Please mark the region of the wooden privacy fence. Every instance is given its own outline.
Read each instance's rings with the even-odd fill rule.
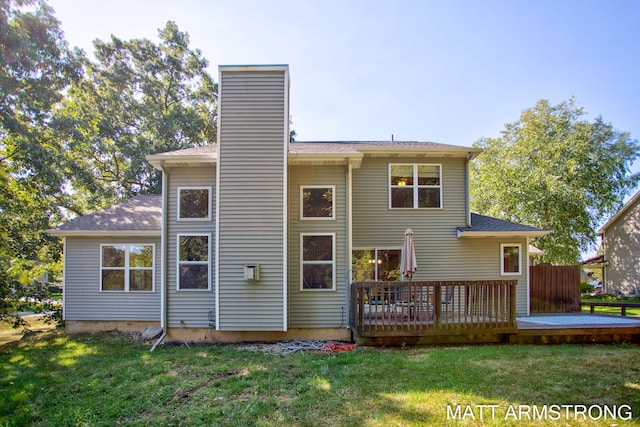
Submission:
[[[351,307],[350,316],[351,326],[358,335],[371,337],[398,336],[450,335],[487,332],[502,333],[512,333],[516,331],[515,310],[515,289],[516,281],[504,280],[494,281],[448,281],[404,282],[370,282],[352,283],[351,288]]]
[[[578,265],[572,266],[556,266],[539,265],[530,267],[530,309],[532,314],[547,313],[561,313],[580,312],[580,268]]]

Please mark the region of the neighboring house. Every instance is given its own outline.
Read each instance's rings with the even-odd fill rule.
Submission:
[[[517,314],[528,315],[528,240],[545,234],[543,230],[470,213],[468,162],[480,153],[479,149],[426,142],[289,142],[289,78],[287,66],[220,66],[218,137],[217,144],[148,156],[150,163],[163,172],[162,196],[140,196],[60,226],[50,233],[64,238],[65,256],[64,293],[64,316],[68,330],[133,329],[159,323],[171,339],[235,341],[297,338],[349,339],[349,284],[354,280],[397,280],[405,228],[413,229],[418,268],[413,280],[492,280],[509,278],[517,281],[516,303]]]
[[[611,218],[598,232],[602,239],[603,257],[602,264],[604,268],[604,289],[606,293],[630,295],[639,293],[640,288],[640,192],[639,192],[625,204],[616,215]]]

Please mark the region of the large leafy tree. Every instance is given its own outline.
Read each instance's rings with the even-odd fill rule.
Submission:
[[[215,142],[217,88],[206,69],[208,64],[199,50],[190,50],[188,34],[179,31],[175,23],[169,22],[159,32],[160,43],[156,44],[147,39],[121,40],[114,36],[108,42],[94,41],[96,61],[85,61],[85,77],[70,88],[68,98],[56,116],[69,132],[66,141],[69,155],[68,164],[75,171],[70,186],[75,189],[73,196],[76,213],[81,214],[86,210],[105,205],[140,192],[160,192],[160,175],[145,160],[145,155],[202,145]]]
[[[591,122],[586,119],[584,110],[571,99],[555,106],[542,99],[532,108],[525,110],[518,121],[507,125],[500,138],[482,138],[473,145],[484,150],[471,165],[472,188],[471,199],[473,209],[480,213],[539,227],[549,231],[549,235],[538,239],[535,244],[544,250],[545,261],[560,264],[573,264],[579,260],[580,251],[590,249],[595,242],[597,228],[602,220],[619,209],[625,196],[629,194],[638,183],[639,175],[630,173],[630,166],[639,156],[637,141],[631,139],[629,134],[615,130],[613,126],[598,116]]]
[[[79,61],[80,52],[69,48],[52,10],[43,1],[23,0],[0,0],[0,320],[6,316],[12,305],[10,297],[14,296],[19,283],[28,283],[56,264],[60,251],[57,241],[46,235],[45,231],[57,214],[57,195],[66,178],[57,169],[62,151],[52,131],[52,109],[62,99],[64,90],[80,73]]]

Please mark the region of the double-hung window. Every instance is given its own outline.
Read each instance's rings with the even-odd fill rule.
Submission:
[[[302,257],[301,264],[301,290],[335,290],[336,273],[335,270],[335,233],[315,233],[313,234],[301,234],[301,253]]]
[[[522,262],[521,259],[521,244],[500,244],[501,264],[501,275],[520,275],[522,270],[521,267]]]
[[[440,164],[389,164],[389,204],[390,208],[403,208],[407,209],[430,208],[442,208],[442,168]]]
[[[178,247],[177,253],[178,257],[178,277],[177,281],[179,290],[206,290],[210,289],[210,282],[211,238],[210,234],[181,234],[177,235]]]
[[[155,247],[151,244],[103,244],[101,247],[101,291],[122,291],[126,292],[143,291],[153,291],[154,287],[153,283],[154,273],[154,257]]]
[[[178,190],[177,204],[178,220],[185,221],[202,221],[211,220],[212,192],[211,187],[179,187]]]
[[[302,220],[331,220],[335,219],[334,197],[335,197],[335,186],[300,186],[300,208]]]

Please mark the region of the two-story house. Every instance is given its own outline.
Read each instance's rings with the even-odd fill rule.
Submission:
[[[470,213],[468,163],[481,152],[473,148],[425,142],[289,142],[289,72],[287,66],[220,66],[219,74],[218,142],[207,146],[147,156],[150,163],[163,172],[162,194],[139,196],[62,225],[50,233],[64,238],[64,318],[68,330],[140,329],[147,325],[160,325],[172,340],[248,341],[299,338],[350,339],[350,311],[354,309],[349,286],[354,281],[400,281],[399,264],[405,229],[412,228],[418,268],[413,281],[515,280],[515,312],[528,315],[528,239],[545,234],[543,230]]]

